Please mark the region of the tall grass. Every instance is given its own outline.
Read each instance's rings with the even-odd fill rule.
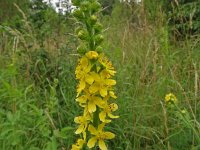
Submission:
[[[175,115],[171,116],[168,116],[163,104],[165,94],[171,92],[175,93],[178,97],[180,107],[188,110],[190,114],[192,122],[199,121],[199,96],[198,92],[199,84],[199,61],[191,54],[195,52],[198,44],[192,46],[192,41],[196,43],[198,39],[193,39],[180,43],[176,42],[177,45],[173,45],[169,33],[169,28],[163,11],[159,10],[155,23],[148,20],[146,14],[143,14],[143,6],[134,8],[135,13],[128,15],[132,9],[127,9],[128,5],[117,5],[113,11],[112,16],[105,19],[106,24],[108,28],[106,32],[108,42],[105,42],[108,52],[113,59],[118,70],[117,78],[118,84],[117,90],[119,91],[119,106],[121,106],[120,112],[121,116],[120,120],[115,124],[113,129],[121,134],[117,137],[116,142],[114,147],[118,147],[122,149],[149,149],[153,148],[158,149],[191,149],[196,146],[196,150],[200,147],[196,136],[195,138],[191,130],[186,128]],[[132,21],[132,17],[137,18],[136,15],[140,15],[136,21]],[[199,131],[199,125],[198,123],[193,126]]]

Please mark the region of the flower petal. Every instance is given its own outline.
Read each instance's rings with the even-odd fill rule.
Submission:
[[[83,144],[86,142],[82,139],[78,139],[76,143],[72,145],[72,149],[70,150],[81,150],[83,146]]]
[[[102,78],[110,78],[110,76],[109,72],[105,69],[103,70],[102,70],[100,74]]]
[[[116,81],[112,79],[108,79],[105,81],[106,85],[107,85],[111,86],[116,84]]]
[[[80,94],[85,87],[86,86],[85,81],[81,80],[78,86],[77,91],[78,95],[77,96]]]
[[[82,123],[75,132],[75,134],[79,134],[83,132],[84,128],[84,125]]]
[[[105,123],[100,123],[102,124],[98,125],[98,131],[101,132],[102,132],[103,129],[105,125]]]
[[[90,138],[87,144],[87,145],[89,148],[93,148],[95,145],[95,144],[97,141],[96,137],[92,137],[91,140]]]
[[[117,71],[107,69],[107,70],[110,74],[110,75],[114,76],[116,72]]]
[[[99,75],[100,74],[94,73],[96,72],[91,72],[91,74],[95,81],[99,82],[101,79]]]
[[[80,124],[82,119],[82,117],[80,115],[79,117],[75,117],[74,120],[75,123]]]
[[[91,134],[96,135],[98,133],[94,126],[93,125],[89,125],[88,130]]]
[[[78,145],[82,145],[86,142],[82,139],[78,139],[77,141]]]
[[[106,113],[107,112],[103,111],[99,113],[99,119],[103,122],[105,122],[106,114]]]
[[[109,117],[114,119],[115,118],[119,118],[119,116],[115,116],[110,113],[108,113],[108,115]]]
[[[107,89],[108,88],[104,87],[100,89],[100,95],[103,97],[107,96],[108,92],[107,94]]]
[[[82,57],[80,61],[81,66],[87,67],[89,63],[88,58],[86,57]]]
[[[111,132],[104,132],[105,138],[106,139],[113,139],[115,136],[115,134]]]
[[[72,148],[71,150],[80,150],[80,147],[75,144],[74,145],[73,143]]]
[[[98,143],[101,150],[107,150],[107,148],[104,141],[103,140],[99,140],[99,142]]]
[[[86,140],[86,132],[84,130],[83,133],[82,132],[84,140]]]
[[[76,99],[77,102],[82,103],[86,103],[87,101],[87,97],[84,95],[79,97]]]
[[[110,123],[112,120],[107,119],[106,118],[104,123]]]
[[[91,114],[92,113],[96,111],[96,106],[94,102],[95,101],[89,101],[88,104],[88,110]]]
[[[116,99],[117,97],[113,91],[109,91],[109,95],[113,98]]]

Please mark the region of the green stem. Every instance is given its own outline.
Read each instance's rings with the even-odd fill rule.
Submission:
[[[90,40],[89,42],[90,50],[94,50],[95,46],[94,41],[94,35],[92,31],[93,31],[92,27],[90,25],[87,21],[85,21],[86,27],[89,34]]]
[[[94,112],[93,120],[93,124],[95,128],[98,128],[99,122],[100,122],[99,117],[99,107],[97,107],[96,112]],[[93,149],[92,147],[92,150],[97,150],[97,149],[96,145]]]
[[[197,138],[199,143],[200,143],[200,140],[199,135],[196,130],[191,123],[190,120],[189,120],[186,118],[185,117],[182,113],[180,108],[175,104],[174,104],[176,108],[179,112],[180,113],[182,118],[186,124],[190,127]]]
[[[99,124],[99,108],[97,106],[96,113],[95,111],[93,118],[94,116],[93,121],[94,128],[95,126],[97,128]]]
[[[91,12],[85,14],[86,17],[84,21],[85,24],[88,32],[89,34],[90,39],[89,44],[90,51],[91,50],[95,50],[94,35],[92,25],[87,21],[90,17],[91,16]]]

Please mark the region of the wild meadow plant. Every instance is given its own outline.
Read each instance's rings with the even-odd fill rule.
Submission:
[[[189,112],[184,108],[183,109],[179,106],[178,102],[179,102],[175,95],[172,93],[168,93],[170,94],[166,94],[165,99],[166,106],[167,108],[168,114],[174,117],[186,128],[192,131],[194,135],[195,141],[197,144],[196,149],[200,148],[199,146],[200,142],[200,138],[199,129],[200,125],[197,121],[192,119],[192,117],[191,117]]]
[[[114,138],[116,134],[104,130],[105,126],[112,121],[110,120],[116,118],[120,117],[111,114],[118,109],[118,105],[111,101],[117,98],[114,91],[114,85],[116,85],[116,82],[113,78],[116,72],[112,64],[102,51],[102,47],[99,47],[103,40],[102,29],[103,29],[97,18],[97,14],[101,9],[101,5],[95,0],[74,0],[73,3],[78,8],[73,13],[78,22],[76,23],[79,25],[76,30],[76,34],[80,40],[80,45],[77,49],[78,53],[81,57],[78,62],[75,73],[76,77],[78,81],[77,92],[77,96],[76,100],[83,109],[82,115],[78,116],[74,118],[74,122],[78,124],[78,127],[75,133],[80,135],[76,143],[72,145],[72,150],[78,150],[83,148],[87,145],[88,148],[97,148],[97,144],[101,150],[107,150],[105,140]]]

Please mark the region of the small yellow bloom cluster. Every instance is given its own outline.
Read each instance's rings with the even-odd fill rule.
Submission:
[[[75,145],[74,143],[72,146],[72,150],[79,150],[84,146],[82,145],[86,142],[82,139],[78,139]]]
[[[110,123],[112,118],[117,118],[120,116],[115,116],[111,113],[118,109],[118,105],[115,103],[110,103],[111,99],[115,100],[116,98],[113,87],[116,83],[116,81],[112,79],[116,72],[112,64],[102,53],[100,54],[95,51],[89,51],[79,60],[78,65],[75,72],[76,78],[79,82],[77,89],[77,97],[76,101],[78,102],[80,106],[84,108],[83,115],[81,116],[75,117],[74,121],[79,125],[79,126],[75,133],[82,135],[82,139],[78,139],[77,143],[72,146],[72,150],[77,150],[81,149],[85,142],[89,148],[93,148],[97,142],[99,147],[102,150],[108,150],[104,141],[106,139],[111,139],[115,137],[114,133],[102,131],[106,123]],[[90,139],[87,141],[88,135]]]
[[[165,100],[166,104],[176,104],[177,103],[177,99],[175,95],[171,93],[170,93],[165,96]]]

